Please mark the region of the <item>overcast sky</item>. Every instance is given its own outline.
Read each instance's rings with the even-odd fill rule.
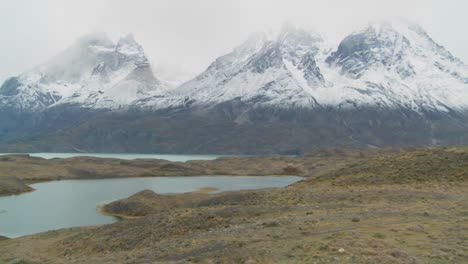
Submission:
[[[151,61],[155,64],[173,65],[177,69],[194,74],[203,71],[213,59],[227,52],[240,43],[252,32],[277,28],[284,22],[290,22],[295,24],[314,28],[326,37],[336,41],[371,20],[400,16],[405,17],[422,25],[436,41],[448,48],[453,54],[468,62],[468,1],[462,0],[318,0],[239,0],[72,0],[0,0],[0,81],[36,66],[67,47],[79,36],[93,32],[107,32],[112,38],[129,33],[133,33],[137,41],[141,43]]]

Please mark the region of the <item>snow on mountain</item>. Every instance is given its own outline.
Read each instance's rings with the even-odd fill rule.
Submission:
[[[219,103],[237,100],[257,106],[272,106],[284,108],[299,107],[313,108],[319,107],[351,108],[364,106],[394,108],[405,108],[420,112],[424,110],[446,112],[452,110],[468,109],[468,68],[443,47],[437,44],[421,27],[406,21],[395,21],[374,23],[365,28],[346,37],[333,52],[329,43],[315,33],[289,25],[284,26],[281,30],[273,34],[263,33],[256,33],[232,52],[217,59],[201,74],[191,81],[172,91],[166,96],[143,100],[136,104],[160,108],[184,105],[198,105],[211,106]]]
[[[286,105],[309,106],[315,103],[312,97],[308,95],[308,90],[316,86],[324,86],[325,82],[316,62],[316,57],[323,58],[328,50],[327,45],[320,36],[312,32],[289,25],[285,25],[279,32],[269,33],[262,32],[251,35],[249,39],[232,52],[217,59],[209,66],[207,70],[194,79],[171,91],[168,97],[142,101],[141,105],[150,106],[158,108],[179,105],[188,103],[193,104],[210,105],[232,100],[239,100],[251,103],[255,105],[269,105],[282,106]],[[298,74],[301,78],[296,78]]]
[[[85,36],[79,39],[69,48],[59,54],[46,63],[33,69],[19,76],[8,79],[0,89],[0,101],[3,105],[7,105],[19,109],[30,110],[56,106],[62,104],[78,104],[83,107],[104,108],[117,108],[128,105],[134,101],[148,96],[164,88],[154,76],[149,63],[142,48],[134,39],[131,34],[114,43],[104,34],[98,33]]]
[[[420,26],[404,21],[396,21],[375,23],[364,29],[347,36],[340,44],[337,50],[327,58],[325,67],[339,72],[340,77],[335,80],[331,90],[335,90],[331,94],[339,94],[339,90],[346,95],[341,98],[336,98],[326,103],[334,105],[339,105],[348,103],[357,104],[365,104],[381,106],[410,108],[416,111],[424,110],[447,111],[464,109],[468,108],[468,86],[466,81],[468,76],[468,68],[458,59],[453,56],[443,47],[434,42]],[[333,72],[330,76],[337,75]]]
[[[448,112],[468,109],[468,67],[437,43],[419,26],[409,22],[399,20],[374,23],[344,38],[336,48],[313,31],[287,25],[277,32],[263,32],[252,34],[245,42],[230,53],[218,58],[202,73],[193,79],[180,85],[174,81],[156,79],[141,46],[130,35],[114,43],[101,33],[83,37],[72,46],[45,64],[17,77],[8,79],[0,89],[0,103],[22,109],[39,109],[67,104],[76,104],[83,107],[114,109],[127,106],[138,106],[159,109],[186,106],[203,106],[210,107],[224,102],[239,101],[254,107],[305,108],[331,107],[340,109],[370,107],[398,109],[403,108],[418,112],[431,111]]]

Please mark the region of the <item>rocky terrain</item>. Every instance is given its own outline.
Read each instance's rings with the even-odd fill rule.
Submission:
[[[298,163],[311,170],[303,172],[307,179],[285,188],[251,191],[228,192],[215,194],[195,193],[162,196],[149,191],[143,191],[132,196],[106,205],[103,209],[107,214],[114,214],[127,219],[114,224],[82,228],[74,228],[48,232],[0,242],[0,260],[9,263],[180,263],[464,263],[468,261],[467,229],[468,183],[468,148],[456,148],[411,150],[386,152],[360,153],[350,158],[342,152],[331,151],[313,155],[315,162],[304,157],[298,157]],[[337,166],[322,164],[323,170],[311,168],[326,160],[332,160]],[[289,156],[290,162],[296,158]]]

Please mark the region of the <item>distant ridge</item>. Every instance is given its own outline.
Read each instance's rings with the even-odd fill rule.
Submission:
[[[0,88],[0,116],[4,121],[0,128],[0,148],[7,150],[76,151],[76,147],[84,151],[97,152],[210,153],[218,154],[287,153],[301,153],[322,147],[345,146],[430,145],[463,144],[468,142],[468,67],[435,41],[419,25],[400,20],[373,23],[347,36],[335,47],[317,33],[288,24],[276,32],[269,34],[262,32],[253,34],[242,44],[229,53],[218,58],[203,72],[193,79],[177,87],[169,87],[155,76],[141,46],[129,35],[114,43],[101,33],[84,36],[71,47],[44,64],[16,77],[9,78]]]

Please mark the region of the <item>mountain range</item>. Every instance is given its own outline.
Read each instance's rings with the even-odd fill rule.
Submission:
[[[394,145],[432,145],[465,144],[468,140],[468,66],[434,41],[424,29],[415,23],[399,20],[373,23],[345,37],[338,45],[334,45],[313,31],[287,24],[276,32],[260,32],[252,34],[246,41],[229,53],[218,58],[202,73],[181,85],[174,86],[156,76],[141,46],[130,34],[114,43],[104,34],[91,34],[78,39],[73,45],[44,64],[15,77],[7,79],[0,88],[0,151],[66,151],[241,154],[302,153],[324,147],[380,147]]]

